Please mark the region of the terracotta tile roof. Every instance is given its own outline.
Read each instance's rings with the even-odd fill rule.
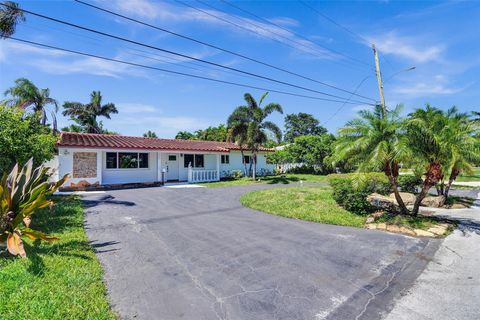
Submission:
[[[232,150],[240,150],[239,146],[233,143],[209,141],[150,138],[118,135],[94,134],[66,132],[62,132],[56,146],[63,147],[84,148],[119,149],[134,149],[157,150],[186,151],[221,152],[227,153]],[[261,148],[260,151],[274,151],[273,149],[265,148]]]

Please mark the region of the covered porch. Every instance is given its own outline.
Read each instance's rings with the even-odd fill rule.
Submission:
[[[158,152],[158,157],[159,163],[158,168],[161,181],[184,181],[190,183],[195,183],[216,181],[220,181],[220,173],[221,153],[198,153],[166,152]]]

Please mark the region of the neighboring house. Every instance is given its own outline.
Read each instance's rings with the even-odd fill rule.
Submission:
[[[205,141],[150,138],[115,135],[93,134],[62,132],[57,144],[58,150],[58,175],[70,174],[71,178],[67,181],[66,186],[71,187],[82,187],[92,185],[102,185],[136,183],[150,183],[170,181],[187,181],[191,183],[198,182],[215,181],[235,170],[243,171],[243,161],[251,162],[251,152],[244,152],[246,159],[242,159],[239,146],[233,143]],[[257,157],[257,172],[271,172],[275,166],[266,163],[266,153],[274,150],[262,148]]]

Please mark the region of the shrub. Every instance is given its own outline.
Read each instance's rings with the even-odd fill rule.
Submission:
[[[399,186],[402,192],[417,193],[417,188],[421,187],[423,181],[420,176],[410,175],[400,175],[398,179]]]
[[[8,250],[12,255],[26,256],[22,240],[22,237],[25,236],[33,240],[35,239],[51,241],[57,239],[40,232],[29,228],[32,215],[39,209],[47,207],[53,203],[47,198],[60,187],[67,179],[69,175],[65,175],[61,180],[56,183],[50,183],[46,180],[50,177],[49,168],[40,166],[32,170],[33,161],[31,158],[23,167],[19,172],[18,163],[7,176],[6,172],[0,182],[0,243],[6,242]]]
[[[358,174],[353,173],[349,174],[332,174],[328,176],[328,180],[333,190],[333,197],[337,203],[352,213],[364,215],[370,213],[374,209],[366,199],[368,195],[375,192],[381,194],[388,194],[390,191],[390,186],[387,177],[382,173],[372,173]]]

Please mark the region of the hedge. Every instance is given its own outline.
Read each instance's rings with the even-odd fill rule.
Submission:
[[[337,203],[349,211],[356,214],[363,215],[367,214],[373,211],[374,207],[369,204],[365,198],[373,192],[385,195],[389,194],[391,189],[387,177],[382,173],[349,173],[347,174],[331,174],[327,176],[329,182],[333,190],[333,196]]]

